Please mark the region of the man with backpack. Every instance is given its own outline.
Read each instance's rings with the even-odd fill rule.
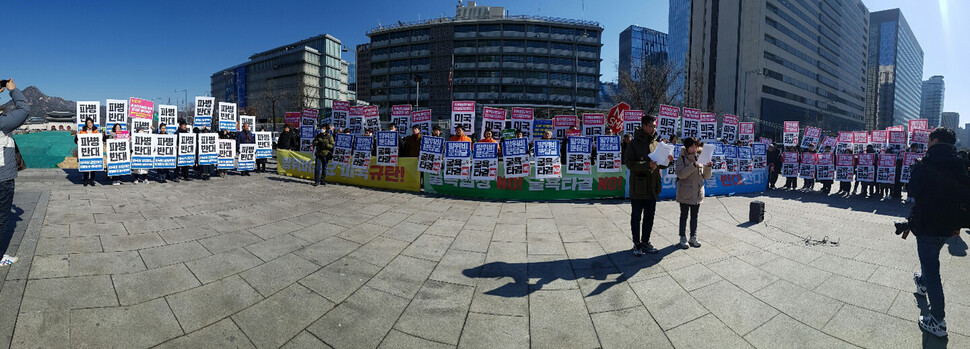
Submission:
[[[3,85],[0,85],[0,92],[8,91],[14,103],[14,109],[0,118],[0,146],[2,150],[2,158],[3,162],[0,166],[0,251],[3,255],[0,261],[0,267],[15,263],[18,258],[6,254],[14,231],[8,227],[15,187],[14,181],[17,176],[18,164],[16,153],[16,144],[10,134],[27,120],[30,110],[22,91],[16,88],[13,80],[3,80]]]
[[[919,317],[919,326],[926,331],[940,337],[947,336],[944,306],[944,295],[941,282],[939,253],[946,241],[950,238],[959,234],[960,229],[970,226],[967,222],[970,216],[970,177],[962,159],[955,153],[956,134],[951,128],[939,127],[930,133],[927,154],[913,166],[911,179],[908,185],[910,197],[916,199],[909,218],[909,227],[917,239],[917,249],[921,270],[913,275],[917,294],[927,296],[931,314]]]

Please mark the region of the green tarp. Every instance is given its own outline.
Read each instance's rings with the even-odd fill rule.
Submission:
[[[63,161],[64,158],[72,155],[72,150],[77,147],[74,142],[74,138],[69,131],[45,131],[28,134],[13,135],[28,168],[52,168]]]

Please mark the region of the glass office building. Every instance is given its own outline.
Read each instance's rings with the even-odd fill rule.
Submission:
[[[677,94],[674,99],[675,103],[679,104],[684,101],[684,85],[687,78],[686,74],[688,73],[686,66],[688,59],[690,40],[691,0],[669,0],[668,24],[667,41],[667,59],[681,74],[667,92],[672,95]]]
[[[631,25],[619,34],[619,72],[620,76],[630,76],[634,79],[638,79],[636,73],[642,70],[644,64],[659,66],[667,63],[667,34],[655,30],[634,25]]]
[[[922,119],[927,119],[930,126],[943,126],[942,119],[942,113],[944,102],[944,96],[945,90],[944,77],[940,75],[936,75],[927,80],[922,81],[920,113]]]
[[[906,125],[908,120],[920,118],[921,112],[920,108],[922,89],[923,63],[923,51],[900,10],[891,9],[872,13],[870,17],[869,30],[869,51],[870,59],[867,69],[868,81],[867,92],[866,123],[867,129],[883,129],[889,126]]]

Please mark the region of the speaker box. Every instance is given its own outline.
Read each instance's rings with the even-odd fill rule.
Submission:
[[[749,210],[749,222],[754,223],[761,223],[764,219],[765,203],[761,201],[754,201],[750,203]]]

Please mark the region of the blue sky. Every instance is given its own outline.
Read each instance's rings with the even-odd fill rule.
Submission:
[[[243,62],[253,53],[322,33],[334,35],[350,47],[367,42],[366,31],[378,25],[443,16],[453,16],[456,0],[411,1],[307,1],[285,0],[263,1],[239,0],[102,1],[38,0],[34,1],[6,1],[0,6],[3,10],[5,30],[0,56],[0,77],[14,77],[21,87],[35,85],[47,94],[74,100],[100,100],[133,97],[171,99],[173,104],[184,95],[173,90],[187,89],[190,100],[209,91],[209,76],[217,70]],[[956,41],[959,33],[970,33],[970,3],[957,0],[863,0],[871,11],[900,7],[924,49],[924,78],[942,73],[946,81],[945,111],[961,112],[961,124],[970,122],[970,73],[963,62],[970,52],[970,47]],[[503,6],[511,13],[597,20],[605,28],[602,69],[604,82],[615,78],[619,33],[631,23],[667,32],[668,0],[484,0],[479,5]],[[353,62],[353,52],[343,58]]]

